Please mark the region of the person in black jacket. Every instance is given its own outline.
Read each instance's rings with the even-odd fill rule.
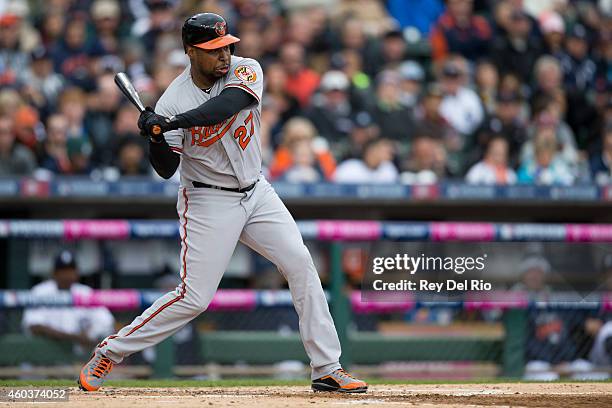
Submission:
[[[532,70],[537,59],[543,53],[543,48],[541,42],[537,37],[530,35],[532,31],[531,21],[522,10],[517,9],[512,12],[506,28],[506,34],[495,39],[492,46],[491,57],[494,62],[502,74],[510,72],[514,73],[520,78],[522,82],[528,82],[531,76]]]

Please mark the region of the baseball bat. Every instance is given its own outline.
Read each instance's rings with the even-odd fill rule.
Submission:
[[[116,84],[121,91],[131,103],[135,105],[140,112],[145,111],[145,108],[138,94],[133,85],[127,76],[124,72],[120,72],[115,75],[114,80]],[[161,128],[158,126],[153,126],[152,131],[155,135],[159,135],[161,132]]]

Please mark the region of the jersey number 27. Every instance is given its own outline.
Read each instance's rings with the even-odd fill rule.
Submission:
[[[244,124],[234,130],[234,137],[238,142],[241,148],[245,150],[249,143],[254,132],[253,112],[251,111],[250,113],[244,121]]]

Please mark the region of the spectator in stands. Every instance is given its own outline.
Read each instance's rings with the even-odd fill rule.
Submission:
[[[561,53],[563,49],[565,30],[565,23],[560,14],[554,11],[550,11],[541,14],[538,19],[541,31],[543,35],[544,43],[544,52],[549,55],[557,56]]]
[[[521,183],[544,185],[570,185],[575,181],[575,176],[570,167],[560,154],[558,142],[553,128],[549,127],[541,127],[537,129],[533,142],[534,157],[523,161],[518,172],[518,181]]]
[[[444,94],[439,84],[435,83],[431,83],[427,87],[419,105],[415,110],[416,128],[423,131],[428,134],[433,135],[437,135],[446,143],[453,145],[457,145],[461,142],[461,137],[458,133],[441,114],[441,106]]]
[[[25,310],[22,321],[22,326],[27,333],[51,339],[74,343],[76,352],[87,353],[99,341],[114,331],[114,318],[106,307],[95,307],[91,308],[79,307],[32,307]],[[67,250],[62,250],[55,259],[51,278],[34,286],[31,290],[31,295],[49,297],[56,296],[67,291],[73,295],[86,297],[92,294],[92,288],[78,283],[79,273],[74,254]]]
[[[95,29],[95,34],[100,42],[105,54],[118,54],[119,50],[119,42],[121,10],[119,4],[116,0],[95,0],[91,6],[91,15]]]
[[[386,70],[379,73],[376,78],[376,91],[375,98],[376,104],[371,113],[375,121],[381,129],[381,134],[385,137],[390,139],[402,145],[407,145],[412,135],[414,127],[413,111],[402,103],[402,79],[399,73],[394,70]]]
[[[560,149],[561,157],[567,165],[573,168],[577,167],[579,163],[579,156],[574,135],[570,127],[563,121],[564,101],[558,97],[547,94],[542,94],[534,100],[532,107],[532,122],[528,130],[530,141],[524,144],[521,154],[521,161],[529,160],[533,154],[533,144],[534,134],[543,128],[551,128],[556,138],[556,142]]]
[[[384,4],[377,0],[359,0],[357,1],[341,1],[337,3],[336,14],[340,20],[350,18],[356,19],[364,28],[364,34],[375,37],[381,37],[391,29],[396,27],[397,23],[389,16]]]
[[[55,71],[63,75],[70,84],[80,87],[86,90],[91,90],[95,85],[95,79],[92,75],[91,71],[95,64],[95,60],[102,55],[104,51],[101,45],[95,38],[89,39],[86,34],[86,21],[84,17],[74,16],[67,21],[63,35],[50,51],[54,64]]]
[[[586,28],[580,24],[575,24],[569,32],[565,41],[565,52],[560,53],[559,58],[564,77],[564,84],[568,89],[581,91],[583,92],[588,89],[593,89],[597,71],[597,66],[595,62],[589,55],[589,51],[588,34]]]
[[[573,133],[580,132],[581,147],[586,149],[599,132],[596,108],[592,104],[583,91],[569,88],[565,89],[563,85],[563,72],[558,60],[550,56],[543,56],[538,59],[535,68],[536,84],[531,100],[532,106],[544,94],[555,98],[561,103],[560,107],[571,107],[571,109],[564,108],[562,112],[563,116]],[[574,139],[575,143],[579,140]]]
[[[473,0],[446,0],[446,4],[447,8],[445,12],[438,20],[431,32],[432,55],[434,60],[439,61],[444,59],[450,54],[459,54],[470,60],[475,60],[486,55],[492,35],[491,27],[485,18],[473,14]]]
[[[19,93],[15,90],[11,88],[0,88],[0,115],[14,117],[19,108],[23,106],[24,102],[22,98]]]
[[[543,94],[551,94],[562,87],[563,73],[559,62],[553,57],[549,55],[544,55],[537,60],[534,67],[535,76],[534,97]]]
[[[33,153],[36,149],[42,132],[42,125],[40,122],[38,112],[32,107],[24,104],[17,109],[13,116],[14,120],[14,132],[19,143],[29,148]]]
[[[42,45],[47,49],[49,49],[54,45],[60,41],[66,22],[68,16],[67,10],[64,10],[63,7],[51,7],[42,11],[40,27],[40,33]]]
[[[253,30],[248,31],[240,33],[240,42],[236,44],[236,54],[242,56],[246,58],[252,58],[258,61],[263,61],[263,52],[261,38],[261,32]]]
[[[380,48],[378,54],[366,60],[366,71],[370,76],[375,76],[380,72],[387,69],[397,69],[399,65],[406,57],[406,53],[407,45],[402,32],[396,29],[392,29],[385,33],[381,39]]]
[[[28,69],[29,61],[29,52],[30,50],[21,35],[20,27],[22,23],[22,17],[13,12],[5,10],[0,10],[0,86],[17,86],[20,75]]]
[[[181,22],[174,15],[176,3],[178,3],[174,0],[144,0],[149,12],[148,15],[140,24],[133,27],[133,34],[141,38],[144,44],[146,50],[152,51],[144,57],[151,61],[153,56],[153,52],[157,53],[160,40],[166,33],[174,35],[175,30],[180,27]]]
[[[28,69],[22,73],[23,77],[22,82],[22,93],[26,98],[28,102],[34,106],[41,112],[41,116],[45,117],[55,108],[58,97],[65,84],[64,78],[53,70],[53,63],[47,50],[43,47],[38,47],[30,54],[31,62]]]
[[[92,146],[88,140],[81,138],[69,138],[67,141],[67,150],[69,161],[70,159],[71,174],[83,176],[87,176],[94,170],[91,162]]]
[[[146,158],[145,160],[146,154],[141,138],[136,137],[126,137],[119,143],[116,162],[116,166],[118,169],[121,176],[148,176],[149,166]]]
[[[338,156],[343,161],[354,158],[361,158],[363,155],[363,148],[368,141],[380,137],[380,128],[374,121],[371,115],[366,111],[360,111],[355,114],[352,119],[352,125],[348,144],[344,146],[344,150],[338,152]]]
[[[320,135],[328,141],[332,146],[332,150],[338,143],[346,143],[347,138],[350,131],[350,118],[352,113],[349,101],[349,92],[350,82],[346,75],[341,71],[327,71],[321,79],[319,90],[321,91],[312,98],[312,107],[306,112],[306,116],[311,120]]]
[[[314,71],[306,67],[305,62],[305,52],[302,46],[296,43],[288,43],[283,45],[280,51],[280,61],[287,75],[287,80],[285,86],[286,92],[296,98],[302,108],[306,107],[310,102],[310,98],[317,88],[320,80],[319,75]]]
[[[408,108],[414,108],[418,102],[422,89],[422,84],[425,78],[425,73],[419,62],[408,60],[399,65],[398,71],[401,79],[400,88],[401,89],[400,100],[402,105]]]
[[[392,161],[394,153],[392,144],[389,140],[382,138],[379,138],[367,141],[363,149],[363,155],[361,159],[349,159],[339,164],[334,176],[334,180],[339,183],[362,183],[366,184],[371,183],[394,183],[398,181],[398,171]]]
[[[412,143],[408,158],[402,167],[401,180],[402,184],[432,184],[440,181],[448,175],[447,164],[447,154],[442,140],[427,133],[423,133],[416,136]]]
[[[358,111],[371,109],[375,102],[371,99],[372,89],[371,78],[363,70],[363,59],[360,53],[354,50],[349,49],[332,55],[330,62],[331,69],[338,69],[345,73],[351,85],[350,103],[354,111]]]
[[[340,37],[337,46],[337,50],[353,51],[356,52],[365,59],[369,59],[369,57],[373,57],[373,46],[371,42],[364,31],[364,26],[358,19],[349,17],[342,22],[339,32]]]
[[[264,26],[261,31],[261,45],[263,52],[262,61],[267,62],[277,61],[279,57],[279,51],[284,44],[284,35],[283,31],[282,20],[277,18],[271,20],[270,23]]]
[[[476,90],[482,102],[484,108],[487,114],[491,114],[495,111],[497,92],[499,85],[499,74],[496,66],[489,60],[483,59],[477,63],[475,71],[475,80]]]
[[[16,142],[16,138],[13,127],[13,122],[10,117],[0,116],[0,177],[11,176],[30,176],[36,167],[36,161],[32,152],[27,148]]]
[[[533,68],[536,61],[543,51],[542,45],[540,41],[537,37],[530,35],[532,30],[531,21],[524,11],[517,8],[512,11],[506,31],[504,36],[496,36],[492,44],[491,57],[501,73],[511,72],[515,74],[524,82],[530,79]]]
[[[58,110],[68,121],[68,138],[83,139],[89,140],[89,137],[86,131],[84,122],[87,105],[87,96],[83,90],[77,87],[69,87],[62,92],[59,97]]]
[[[609,122],[606,126],[603,132],[603,141],[601,150],[595,153],[591,156],[590,163],[591,179],[596,183],[600,185],[608,185],[612,184],[612,122]]]
[[[296,139],[289,147],[289,151],[291,155],[293,164],[285,171],[280,180],[295,183],[312,183],[322,181],[324,177],[321,169],[318,165],[317,160],[312,141],[307,139]]]
[[[586,132],[582,133],[582,138],[577,141],[580,148],[591,154],[601,149],[601,141],[602,143],[601,133],[608,122],[612,122],[612,81],[598,81],[593,96],[593,108],[594,116],[591,120],[590,126],[588,127]]]
[[[274,147],[279,145],[280,141],[277,137],[280,133],[280,128],[291,118],[300,115],[301,111],[299,101],[286,90],[288,79],[287,73],[279,63],[273,63],[268,66],[266,70],[265,93],[263,103],[270,103],[278,113],[278,117],[270,130],[272,137],[271,141]]]
[[[316,20],[319,16],[318,7],[314,5],[306,9],[291,13],[287,17],[287,25],[285,35],[286,41],[291,42],[295,42],[311,52],[315,52],[315,48],[321,47],[326,48],[327,44],[316,44],[315,40],[317,33],[317,29],[322,27],[316,27]]]
[[[114,158],[108,156],[108,149],[106,149],[110,144],[112,133],[113,120],[122,100],[121,94],[114,82],[114,74],[106,73],[98,78],[96,91],[90,95],[88,108],[85,121],[87,130],[95,150],[95,155],[91,158],[98,164],[109,164]]]
[[[51,114],[47,120],[47,124],[46,129],[47,133],[42,145],[42,149],[39,160],[40,167],[49,171],[53,174],[70,174],[72,169],[67,149],[67,143],[68,121],[62,114]]]
[[[440,79],[442,88],[444,95],[440,107],[440,113],[449,123],[454,129],[465,137],[475,131],[482,121],[484,116],[484,111],[478,95],[472,90],[466,86],[467,78],[467,68],[464,60],[453,58],[446,61],[442,67],[440,74]]]
[[[317,137],[317,132],[315,127],[308,119],[297,117],[290,120],[284,125],[282,135],[282,145],[276,150],[269,169],[271,178],[276,179],[281,178],[290,179],[296,181],[301,178],[316,181],[318,174],[321,179],[331,180],[336,168],[336,164],[334,158],[325,146],[325,141]],[[291,170],[291,176],[284,175]]]
[[[156,65],[152,73],[155,87],[155,91],[159,94],[168,87],[175,78],[180,75],[189,63],[189,61],[182,49],[175,49],[169,52],[165,62]]]
[[[484,120],[483,124],[476,133],[476,142],[472,149],[470,157],[471,160],[481,157],[492,135],[500,135],[504,137],[508,143],[509,147],[509,166],[516,168],[519,163],[519,155],[522,147],[527,140],[527,125],[521,116],[522,102],[521,96],[515,92],[500,92],[497,96],[495,109],[493,113]]]
[[[473,166],[468,172],[466,176],[466,181],[471,184],[489,184],[508,185],[515,184],[517,180],[517,176],[512,168],[508,167],[509,151],[509,145],[507,139],[503,136],[499,135],[493,137],[489,140],[484,158]]]

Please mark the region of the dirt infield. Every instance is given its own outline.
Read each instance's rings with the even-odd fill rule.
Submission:
[[[481,407],[502,406],[545,407],[612,407],[612,383],[511,383],[509,384],[451,384],[429,385],[373,385],[367,394],[353,395],[314,393],[306,387],[284,386],[201,388],[108,388],[101,392],[87,393],[76,390],[71,390],[69,403],[63,402],[61,407],[147,407],[245,407],[304,407],[355,406],[382,407],[411,406],[460,407],[469,406]]]

